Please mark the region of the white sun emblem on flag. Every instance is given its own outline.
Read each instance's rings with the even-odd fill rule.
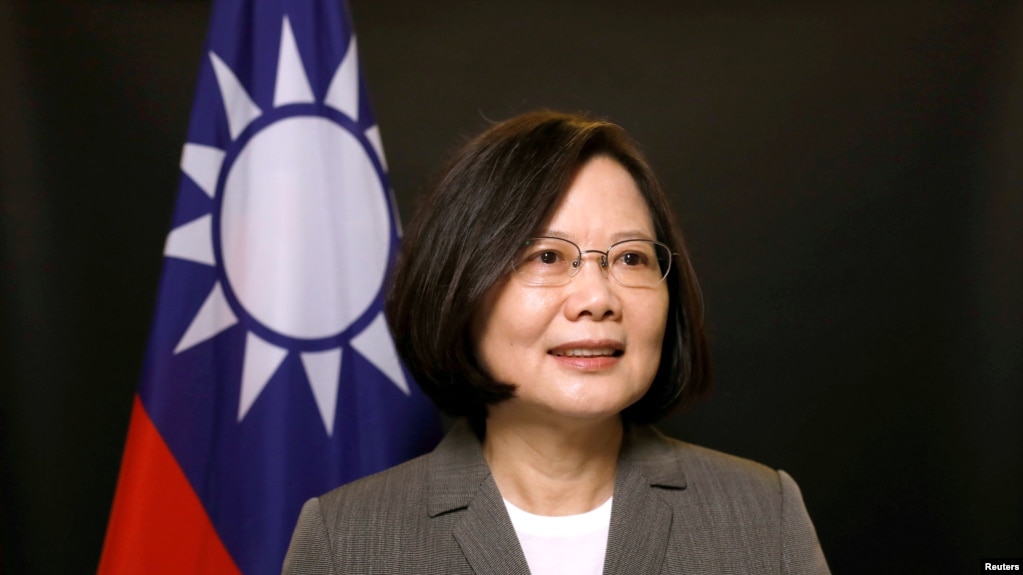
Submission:
[[[310,112],[310,106],[291,106],[297,111],[268,119],[236,77],[235,73],[211,50],[210,57],[226,112],[232,143],[227,150],[186,142],[180,168],[220,207],[170,231],[164,255],[216,267],[224,281],[217,281],[173,351],[180,354],[242,321],[247,327],[237,418],[242,421],[289,352],[299,354],[327,434],[332,434],[343,358],[338,336],[363,316],[382,288],[390,253],[391,224],[388,193],[373,161],[374,156],[385,170],[380,136],[375,125],[358,135],[349,126],[358,126],[359,76],[354,35],[321,103],[315,99],[287,17],[283,22],[272,112],[296,104],[322,104],[321,113]],[[381,371],[405,395],[411,394],[381,312],[348,340],[351,347]],[[341,122],[331,116],[335,111],[352,121]]]

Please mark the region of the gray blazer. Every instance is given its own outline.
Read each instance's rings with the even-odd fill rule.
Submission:
[[[630,427],[627,432],[617,470],[604,574],[829,574],[829,570],[797,486],[789,475],[743,459],[667,438],[651,427]],[[529,574],[528,566],[500,494],[484,458],[479,441],[465,420],[459,421],[432,453],[337,489],[304,504],[282,570],[288,574]]]

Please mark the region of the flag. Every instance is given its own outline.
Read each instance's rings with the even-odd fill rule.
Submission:
[[[387,177],[380,135],[370,108],[349,13],[342,0],[216,0],[213,6],[186,143],[183,148],[177,202],[166,244],[156,310],[100,565],[99,573],[279,573],[302,502],[348,481],[388,467],[432,448],[440,434],[439,417],[400,364],[382,310],[386,279],[399,241],[398,217]]]

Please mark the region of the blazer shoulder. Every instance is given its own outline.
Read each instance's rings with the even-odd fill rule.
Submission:
[[[660,435],[654,430],[642,448],[644,465],[655,473],[673,470],[672,477],[682,477],[680,488],[658,490],[659,496],[673,507],[679,528],[672,527],[676,543],[669,547],[665,565],[683,566],[677,571],[710,572],[780,573],[807,575],[827,575],[828,568],[798,487],[788,474],[751,460]],[[681,550],[696,548],[715,551],[708,554],[685,553]],[[671,487],[671,483],[663,476],[655,485]]]
[[[428,473],[428,454],[413,459],[377,473],[338,487],[322,495],[318,499],[325,520],[329,525],[335,517],[342,516],[352,517],[353,513],[360,516],[359,511],[372,513],[383,507],[404,507],[403,503],[422,499]]]
[[[778,470],[749,459],[677,440],[671,440],[676,444],[682,465],[688,476],[694,480],[712,477],[732,483],[746,484],[751,487],[755,486],[775,492],[780,492],[782,487]]]
[[[751,460],[669,437],[652,427],[641,427],[632,429],[628,447],[628,461],[641,469],[651,479],[651,483],[667,487],[705,489],[712,486],[727,492],[740,487],[740,492],[750,489],[780,492],[781,484],[778,472],[770,467]]]
[[[296,525],[285,562],[285,573],[408,573],[402,565],[414,564],[421,558],[409,556],[421,547],[404,545],[427,518],[422,495],[422,481],[416,479],[426,470],[421,457],[373,475],[352,482],[306,502]]]
[[[477,445],[468,440],[460,441],[461,431],[452,433],[432,452],[373,475],[346,484],[306,503],[293,536],[288,560],[296,574],[309,565],[329,565],[332,573],[467,573],[469,568],[452,531],[461,514],[448,512],[466,507],[467,493],[478,491],[480,470],[486,467]]]

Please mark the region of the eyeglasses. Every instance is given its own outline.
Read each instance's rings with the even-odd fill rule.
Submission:
[[[608,270],[610,276],[620,285],[628,287],[655,287],[668,275],[673,255],[667,245],[652,240],[632,239],[614,243],[606,251],[592,250],[582,250],[577,244],[561,238],[547,237],[538,237],[527,240],[513,261],[513,267],[518,276],[528,284],[540,286],[559,286],[567,284],[582,268],[583,257],[588,254],[598,254],[601,268]]]

